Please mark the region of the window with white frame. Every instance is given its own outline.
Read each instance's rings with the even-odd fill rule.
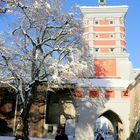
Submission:
[[[99,23],[99,21],[97,20],[94,22],[97,26]]]
[[[109,24],[114,24],[114,22],[115,21],[111,20],[110,19]]]
[[[95,34],[95,38],[99,38],[100,37],[99,34]]]
[[[110,38],[114,38],[114,34],[110,34],[109,36]]]

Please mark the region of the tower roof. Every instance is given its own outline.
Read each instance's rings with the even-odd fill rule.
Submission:
[[[98,0],[98,6],[105,6],[106,4],[106,0]]]

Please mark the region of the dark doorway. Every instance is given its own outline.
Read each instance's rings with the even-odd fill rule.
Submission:
[[[46,116],[46,123],[49,124],[53,124],[64,125],[66,120],[69,119],[73,118],[76,115],[72,112],[74,112],[74,107],[72,94],[73,90],[67,89],[57,89],[59,90],[55,90],[55,92],[49,92],[47,95]],[[67,111],[68,109],[69,111],[69,112]]]
[[[3,87],[1,84],[0,91],[0,135],[13,135],[13,131],[14,121],[15,110],[16,96],[14,90],[9,88],[10,87],[7,87],[3,85]]]

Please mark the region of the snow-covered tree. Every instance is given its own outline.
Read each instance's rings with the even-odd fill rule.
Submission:
[[[64,83],[71,80],[84,76],[88,69],[88,65],[86,60],[89,60],[89,57],[86,52],[84,46],[82,36],[82,30],[81,21],[75,18],[74,14],[67,12],[63,9],[63,2],[59,0],[2,0],[5,2],[8,16],[11,16],[15,21],[9,34],[8,39],[5,38],[5,42],[2,43],[0,47],[0,81],[14,88],[18,96],[21,103],[21,115],[24,126],[23,130],[25,139],[28,139],[28,124],[27,119],[29,115],[29,111],[32,104],[33,99],[36,95],[36,86],[42,82],[46,82],[48,86],[54,83]]]

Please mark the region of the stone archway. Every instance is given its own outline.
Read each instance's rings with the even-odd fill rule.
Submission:
[[[104,112],[97,118],[103,117],[102,116],[108,119],[112,124],[114,131],[114,132],[115,136],[114,134],[115,140],[124,140],[124,125],[118,114],[117,115],[114,111],[110,110],[108,110]]]

